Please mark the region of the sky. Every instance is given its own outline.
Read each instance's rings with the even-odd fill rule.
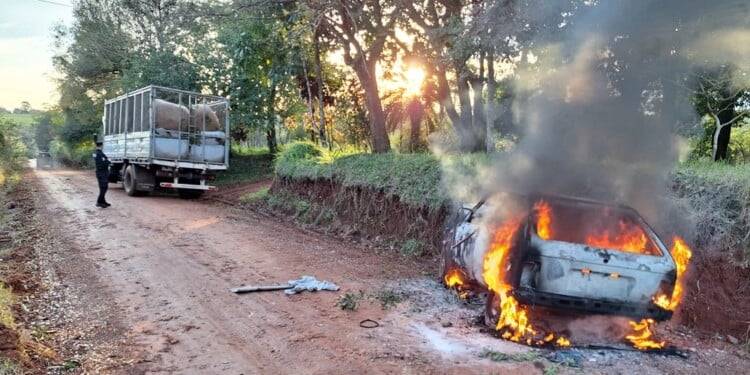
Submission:
[[[21,107],[21,102],[28,101],[33,109],[44,109],[56,103],[59,97],[52,79],[56,75],[52,62],[54,51],[52,32],[54,26],[61,23],[69,26],[73,23],[72,8],[73,0],[0,0],[0,107],[10,110]]]

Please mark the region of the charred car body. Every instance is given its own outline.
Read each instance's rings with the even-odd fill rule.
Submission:
[[[513,196],[513,202],[520,205],[521,218],[512,239],[503,269],[492,271],[502,273],[501,277],[512,288],[510,293],[522,304],[531,307],[538,306],[561,310],[663,320],[671,318],[672,312],[655,304],[653,298],[659,294],[672,295],[676,280],[676,265],[670,253],[650,226],[630,207],[576,198],[556,196]],[[492,245],[494,227],[490,215],[494,212],[492,204],[482,202],[473,207],[462,207],[448,225],[441,267],[446,283],[451,273],[459,272],[464,282],[462,288],[477,290],[486,289],[483,279],[483,256]],[[490,294],[487,306],[495,305]]]

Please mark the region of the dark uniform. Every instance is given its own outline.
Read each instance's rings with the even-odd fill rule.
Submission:
[[[97,142],[97,149],[93,155],[96,167],[96,177],[98,181],[99,191],[99,195],[95,206],[104,208],[110,206],[110,204],[106,202],[105,197],[109,181],[109,168],[110,162],[107,157],[100,148],[101,144]]]

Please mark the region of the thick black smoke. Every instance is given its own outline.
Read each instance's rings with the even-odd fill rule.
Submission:
[[[741,64],[750,62],[750,3],[743,0],[708,1],[700,0],[653,0],[649,1],[599,1],[577,7],[572,15],[565,18],[565,24],[541,27],[528,45],[535,62],[516,72],[514,118],[521,137],[514,151],[499,158],[486,173],[478,175],[471,185],[487,196],[498,191],[541,192],[620,202],[634,207],[662,232],[684,232],[686,223],[676,219],[676,210],[669,200],[669,174],[687,148],[685,139],[677,135],[678,129],[693,126],[699,121],[691,105],[687,79],[699,69],[728,63]]]

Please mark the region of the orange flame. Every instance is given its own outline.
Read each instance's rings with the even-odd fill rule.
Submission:
[[[504,281],[504,276],[508,269],[505,266],[512,244],[512,239],[521,225],[521,219],[517,218],[506,222],[495,231],[491,246],[484,258],[483,267],[483,278],[489,289],[499,297],[499,307],[500,313],[496,327],[497,331],[503,331],[502,337],[515,342],[524,342],[529,345],[534,343],[541,344],[550,342],[555,338],[554,333],[548,333],[543,340],[534,340],[537,332],[530,323],[526,311],[510,293],[513,288]],[[559,338],[557,342],[559,346],[568,346],[569,342],[563,338]]]
[[[652,255],[658,254],[658,251],[650,242],[647,235],[639,225],[628,223],[624,220],[620,220],[618,229],[600,231],[599,233],[591,234],[586,237],[584,242],[589,245],[602,248],[615,249],[628,252]],[[544,240],[549,240],[555,237],[554,229],[552,221],[552,210],[550,204],[543,200],[539,200],[535,204],[533,208],[536,215],[536,230],[539,237]]]
[[[665,341],[657,342],[650,339],[652,335],[651,327],[654,323],[654,319],[644,319],[639,323],[632,321],[629,322],[634,331],[631,335],[627,335],[626,338],[628,340],[633,344],[635,348],[642,350],[649,349],[662,349],[665,345]]]
[[[469,290],[465,290],[466,284],[463,278],[461,271],[457,268],[451,268],[446,274],[444,278],[445,283],[447,287],[453,289],[457,290],[459,297],[464,298],[468,298],[469,294]]]
[[[448,271],[444,277],[445,283],[449,288],[458,287],[465,285],[462,276],[461,278],[461,273],[458,268],[453,268]]]
[[[675,236],[673,246],[670,252],[676,264],[676,271],[677,281],[674,288],[671,300],[666,294],[662,293],[653,299],[655,304],[665,309],[671,310],[675,310],[682,298],[685,272],[690,259],[692,255],[692,251],[679,236]]]
[[[604,232],[597,235],[592,235],[586,238],[586,243],[590,245],[603,248],[614,249],[635,253],[649,254],[646,247],[648,241],[647,236],[639,226],[625,224],[624,220],[619,222],[620,229],[615,235],[610,232]]]
[[[551,238],[551,208],[547,202],[541,200],[536,202],[533,208],[537,215],[537,234],[541,239],[547,240]]]

